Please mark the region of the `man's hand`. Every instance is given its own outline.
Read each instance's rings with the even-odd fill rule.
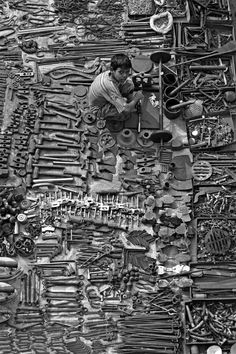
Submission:
[[[143,100],[144,96],[142,92],[143,91],[137,91],[134,96],[131,102],[129,102],[126,106],[124,110],[124,112],[131,112],[135,111],[135,107],[138,102],[142,100]]]
[[[137,91],[134,98],[135,98],[136,101],[138,102],[138,101],[143,99],[144,97],[143,93],[141,92],[143,91]]]

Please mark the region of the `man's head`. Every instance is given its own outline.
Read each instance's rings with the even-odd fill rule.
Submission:
[[[132,67],[131,62],[127,55],[123,54],[115,54],[111,59],[110,68],[113,78],[120,83],[124,83],[130,74],[130,71]]]

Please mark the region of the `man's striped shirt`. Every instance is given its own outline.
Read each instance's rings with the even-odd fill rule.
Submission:
[[[119,84],[113,80],[110,71],[105,71],[97,76],[90,87],[88,95],[89,103],[91,108],[98,107],[96,108],[101,108],[108,103],[110,103],[116,107],[118,113],[121,113],[125,108],[127,101],[126,96],[133,91],[134,86],[132,81],[129,77],[123,84]]]

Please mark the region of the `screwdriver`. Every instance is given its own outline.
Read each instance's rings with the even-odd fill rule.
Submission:
[[[141,111],[141,100],[139,100],[136,105],[136,109],[138,116],[138,125],[137,130],[139,134],[141,131],[141,120],[142,116]]]

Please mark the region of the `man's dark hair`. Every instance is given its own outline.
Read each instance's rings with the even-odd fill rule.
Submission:
[[[121,68],[125,70],[127,69],[131,69],[132,67],[131,61],[130,60],[127,55],[123,54],[115,54],[111,59],[111,64],[110,62],[111,69],[116,70],[117,68]]]

